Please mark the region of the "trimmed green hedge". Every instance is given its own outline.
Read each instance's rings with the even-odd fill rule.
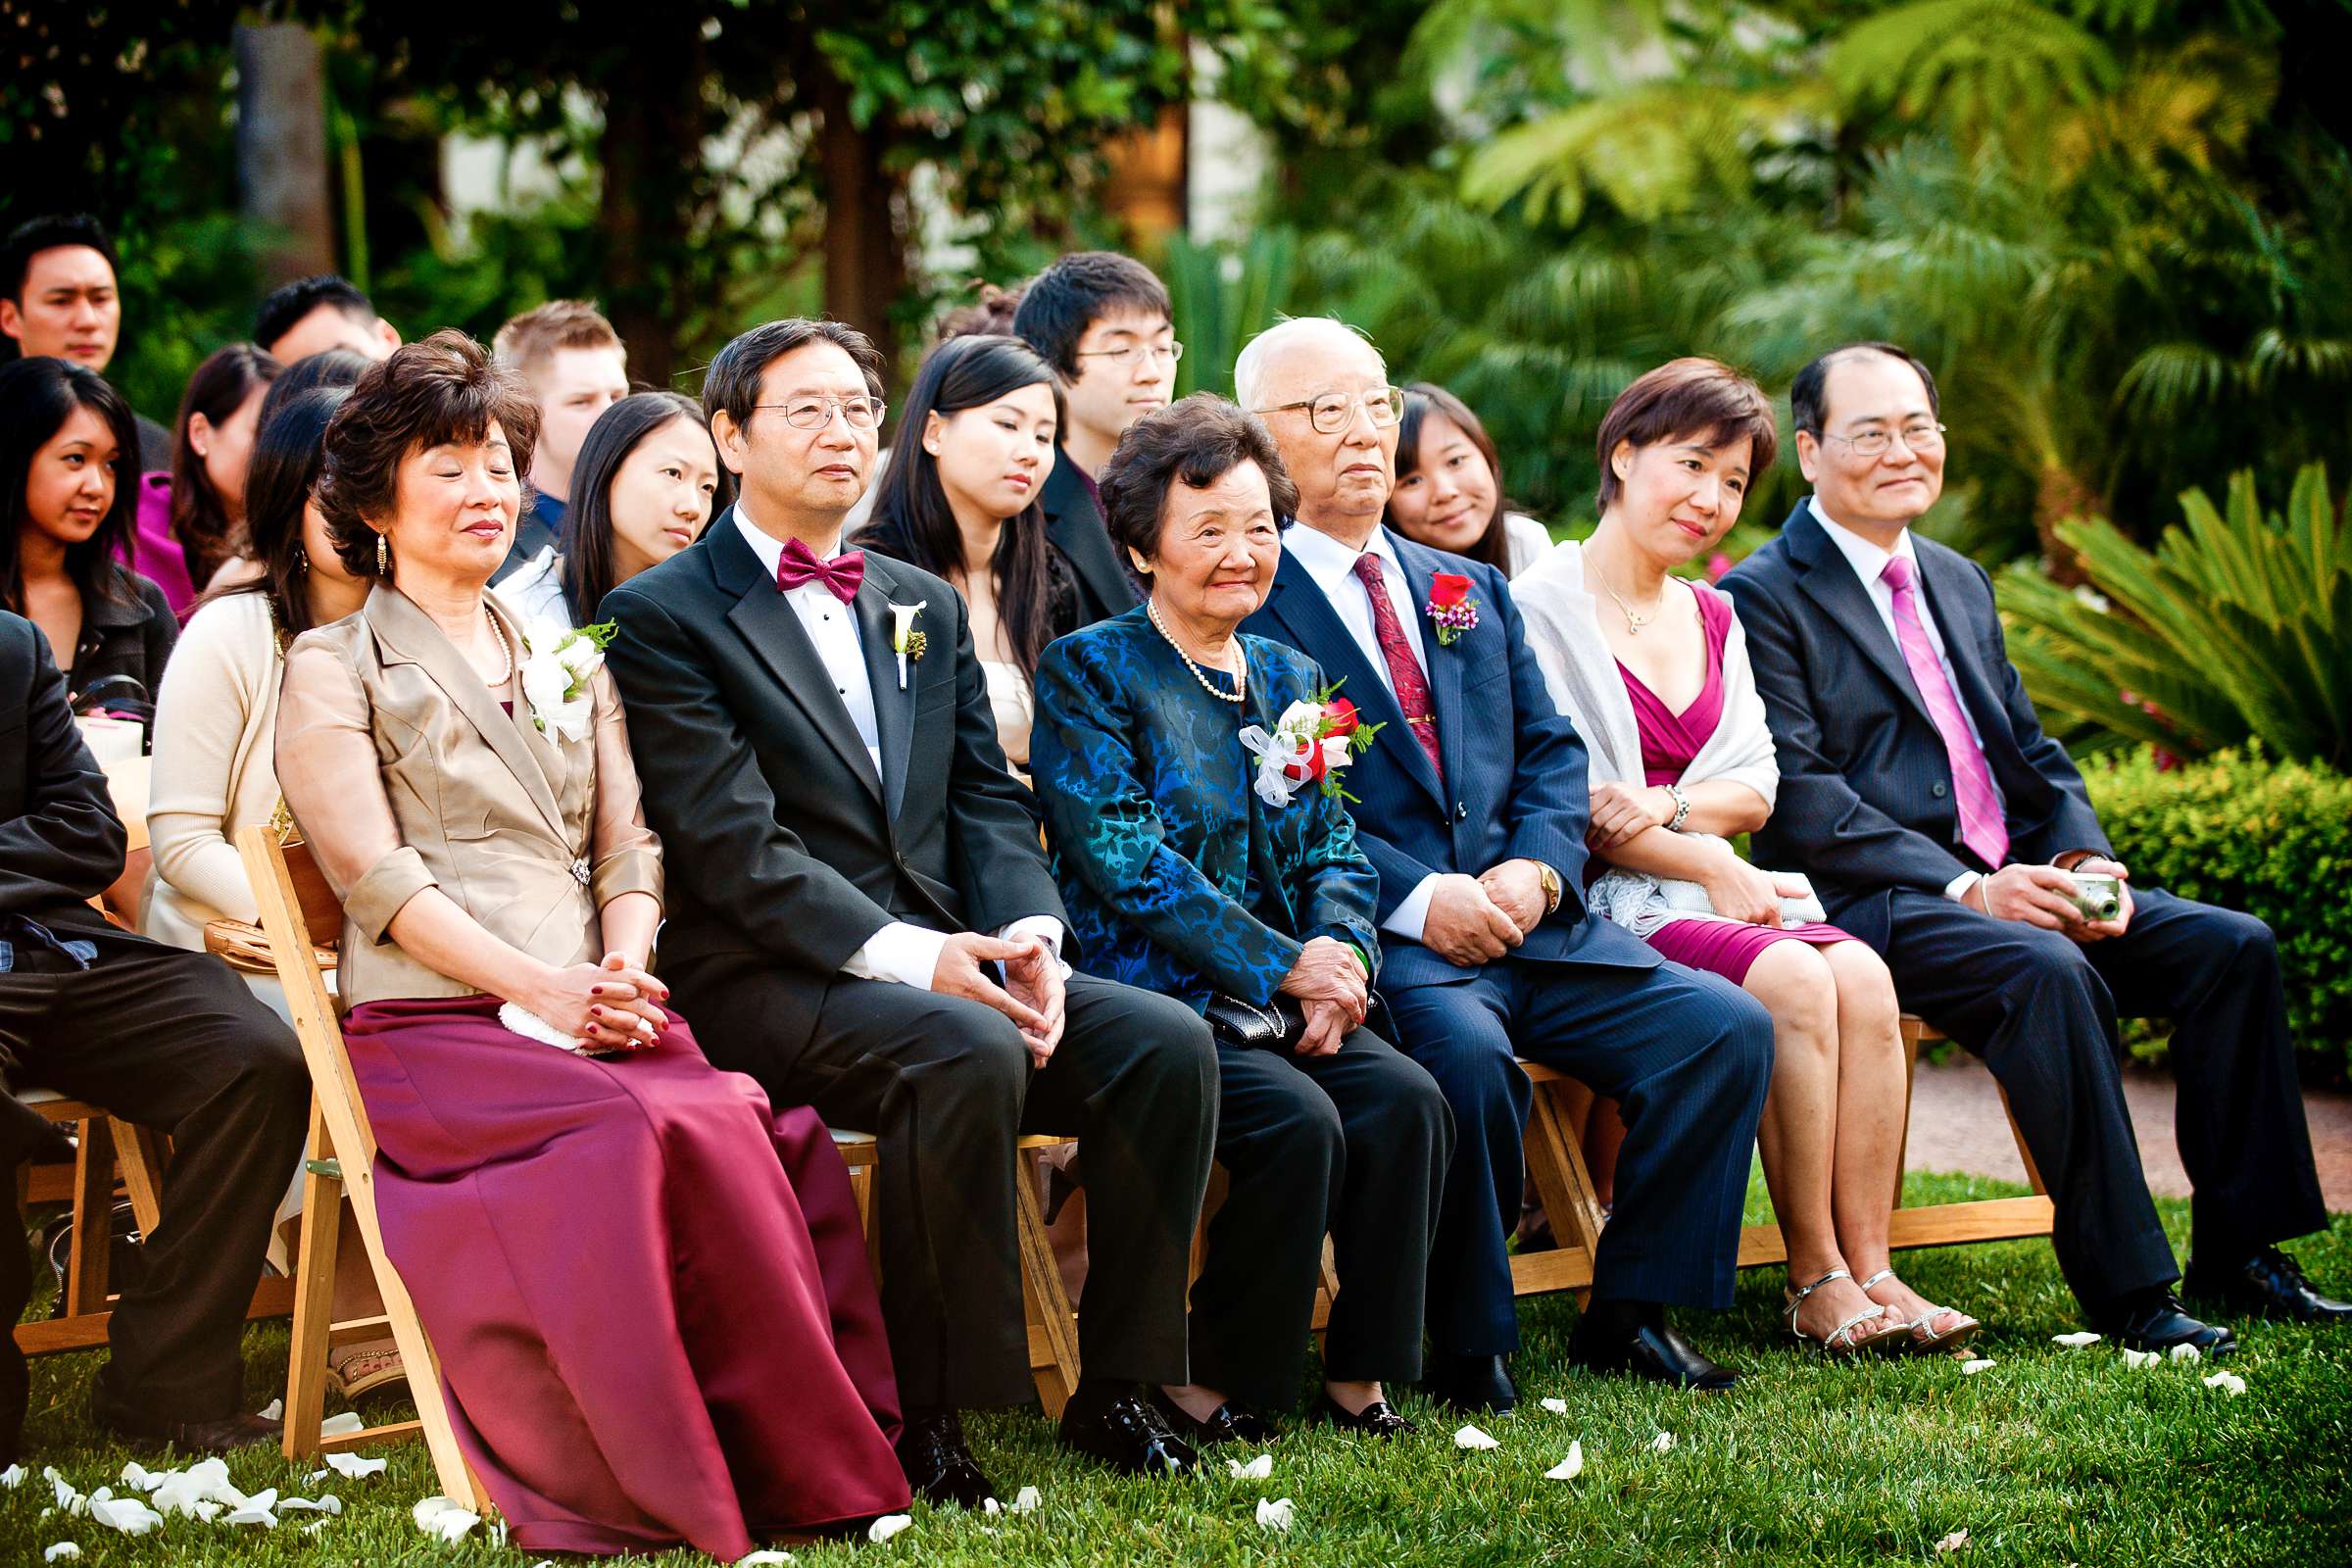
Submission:
[[[2180,896],[2240,909],[2264,919],[2277,934],[2297,1046],[2323,1077],[2341,1080],[2352,1067],[2352,779],[2321,766],[2276,762],[2255,744],[2164,771],[2147,749],[2084,764],[2090,796],[2119,855],[2139,880],[2154,882]]]

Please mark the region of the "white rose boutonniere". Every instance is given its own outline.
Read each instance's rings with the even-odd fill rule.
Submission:
[[[927,607],[927,600],[908,606],[893,604],[889,607],[893,616],[892,649],[896,656],[899,689],[906,690],[907,683],[907,667],[910,661],[919,662],[926,650],[927,640],[924,633],[914,628],[915,617]]]
[[[526,656],[519,672],[524,695],[535,728],[567,741],[579,741],[586,735],[592,712],[591,682],[605,661],[605,649],[616,631],[615,623],[609,621],[574,629],[551,617],[541,617],[523,631]]]

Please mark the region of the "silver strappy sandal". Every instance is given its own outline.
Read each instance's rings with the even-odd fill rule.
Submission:
[[[1833,1355],[1852,1355],[1862,1350],[1881,1348],[1895,1340],[1911,1341],[1913,1337],[1912,1326],[1893,1320],[1886,1306],[1874,1304],[1870,1310],[1852,1315],[1825,1336],[1817,1337],[1805,1333],[1796,1326],[1796,1315],[1803,1302],[1823,1287],[1838,1279],[1852,1280],[1849,1270],[1841,1268],[1830,1271],[1806,1287],[1785,1295],[1785,1314],[1789,1332],[1800,1342]],[[1858,1334],[1862,1326],[1875,1323],[1880,1326],[1868,1333]]]
[[[1947,1352],[1971,1338],[1982,1329],[1981,1321],[1953,1307],[1937,1306],[1902,1327],[1909,1340],[1907,1349],[1918,1354],[1937,1354]],[[1877,1284],[1896,1277],[1891,1267],[1881,1270],[1858,1284],[1865,1294]],[[1929,1324],[1937,1319],[1957,1319],[1956,1324],[1939,1333],[1930,1331]]]

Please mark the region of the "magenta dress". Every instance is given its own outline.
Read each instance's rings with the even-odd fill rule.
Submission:
[[[892,1446],[900,1423],[888,1347],[846,1169],[817,1114],[805,1107],[775,1113],[753,1079],[712,1069],[676,1014],[655,1048],[609,1061],[583,1057],[512,1034],[498,1022],[495,998],[365,1002],[344,1020],[348,1053],[379,1146],[373,1180],[386,1246],[434,1343],[460,1445],[521,1547],[531,1552],[652,1552],[682,1543],[730,1563],[775,1533],[811,1531],[906,1508],[909,1492]]]
[[[1707,651],[1707,670],[1700,693],[1677,715],[1634,672],[1619,663],[1639,729],[1645,785],[1680,783],[1686,770],[1721,721],[1723,707],[1723,660],[1734,613],[1730,601],[1712,588],[1694,585]],[[1660,954],[1673,961],[1709,971],[1740,985],[1760,954],[1777,942],[1793,941],[1822,947],[1855,939],[1835,925],[1810,922],[1774,928],[1725,920],[1683,918],[1668,921],[1647,939]]]

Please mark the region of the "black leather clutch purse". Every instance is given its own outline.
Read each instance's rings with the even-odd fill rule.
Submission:
[[[1210,996],[1202,1010],[1217,1043],[1235,1048],[1293,1051],[1304,1036],[1305,1022],[1302,1008],[1290,998],[1280,998],[1270,1006],[1261,1006],[1222,994]]]

